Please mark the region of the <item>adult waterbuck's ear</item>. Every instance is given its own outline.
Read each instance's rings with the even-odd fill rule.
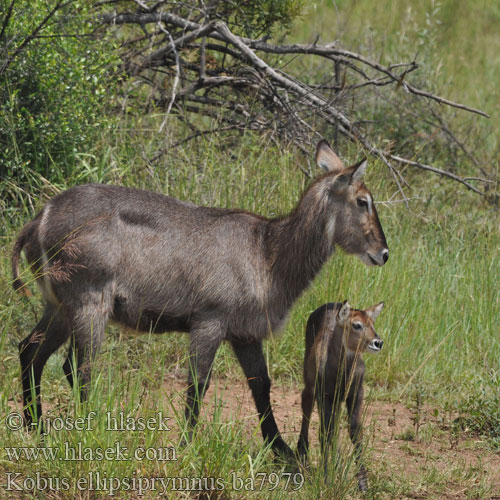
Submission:
[[[363,178],[367,165],[367,160],[368,159],[364,158],[354,165],[344,170],[341,175],[336,178],[333,187],[333,191],[341,191],[349,186],[355,182],[362,182]]]
[[[332,173],[339,173],[344,169],[344,165],[340,159],[331,148],[329,144],[326,140],[322,140],[317,144],[315,160],[318,166],[327,172]]]
[[[353,170],[350,182],[351,184],[355,182],[361,182],[363,179],[366,168],[368,163],[366,158],[364,158],[352,167],[349,168]]]
[[[380,303],[369,308],[364,311],[370,316],[370,317],[374,322],[382,310],[384,306],[384,302],[380,302]]]

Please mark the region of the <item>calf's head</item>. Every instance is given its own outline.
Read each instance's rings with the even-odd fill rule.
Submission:
[[[374,328],[374,323],[385,304],[382,302],[367,309],[363,310],[352,309],[346,300],[342,305],[337,315],[337,326],[343,330],[343,335],[344,345],[347,350],[355,352],[362,352],[366,351],[376,353],[382,349],[383,341],[377,334]]]

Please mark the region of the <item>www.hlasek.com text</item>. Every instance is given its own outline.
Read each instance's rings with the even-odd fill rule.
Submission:
[[[177,453],[176,448],[171,446],[157,447],[138,447],[130,449],[117,441],[112,446],[106,447],[98,447],[84,446],[82,442],[72,443],[66,441],[60,446],[50,447],[46,446],[42,447],[5,447],[5,451],[7,456],[10,461],[28,460],[33,461],[40,459],[47,461],[132,461],[146,461],[173,462],[177,461]]]

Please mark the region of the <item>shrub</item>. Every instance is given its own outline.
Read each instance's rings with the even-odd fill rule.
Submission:
[[[56,1],[49,4],[43,0],[24,0],[14,4],[14,9],[9,19],[6,7],[1,23],[8,22],[0,38],[0,117],[1,178],[0,189],[4,201],[11,201],[16,192],[39,182],[41,176],[52,182],[60,182],[73,174],[76,162],[76,155],[94,141],[102,120],[102,110],[110,83],[108,76],[114,53],[105,51],[101,40],[97,33],[91,33],[90,14],[85,2],[79,0],[67,3],[58,9]],[[55,9],[47,23],[33,36],[37,29],[50,12]]]
[[[456,404],[459,416],[455,421],[455,425],[463,431],[473,433],[484,437],[488,439],[493,447],[500,449],[500,390],[498,384],[488,391],[483,387],[479,394],[471,391],[469,396],[464,400]]]

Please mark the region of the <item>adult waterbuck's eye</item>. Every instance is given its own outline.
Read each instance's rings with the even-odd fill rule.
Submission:
[[[352,326],[354,330],[361,330],[362,328],[362,324],[358,322],[354,322]]]
[[[357,201],[357,205],[360,207],[367,207],[368,205],[368,201],[366,199],[362,198],[358,198]]]

